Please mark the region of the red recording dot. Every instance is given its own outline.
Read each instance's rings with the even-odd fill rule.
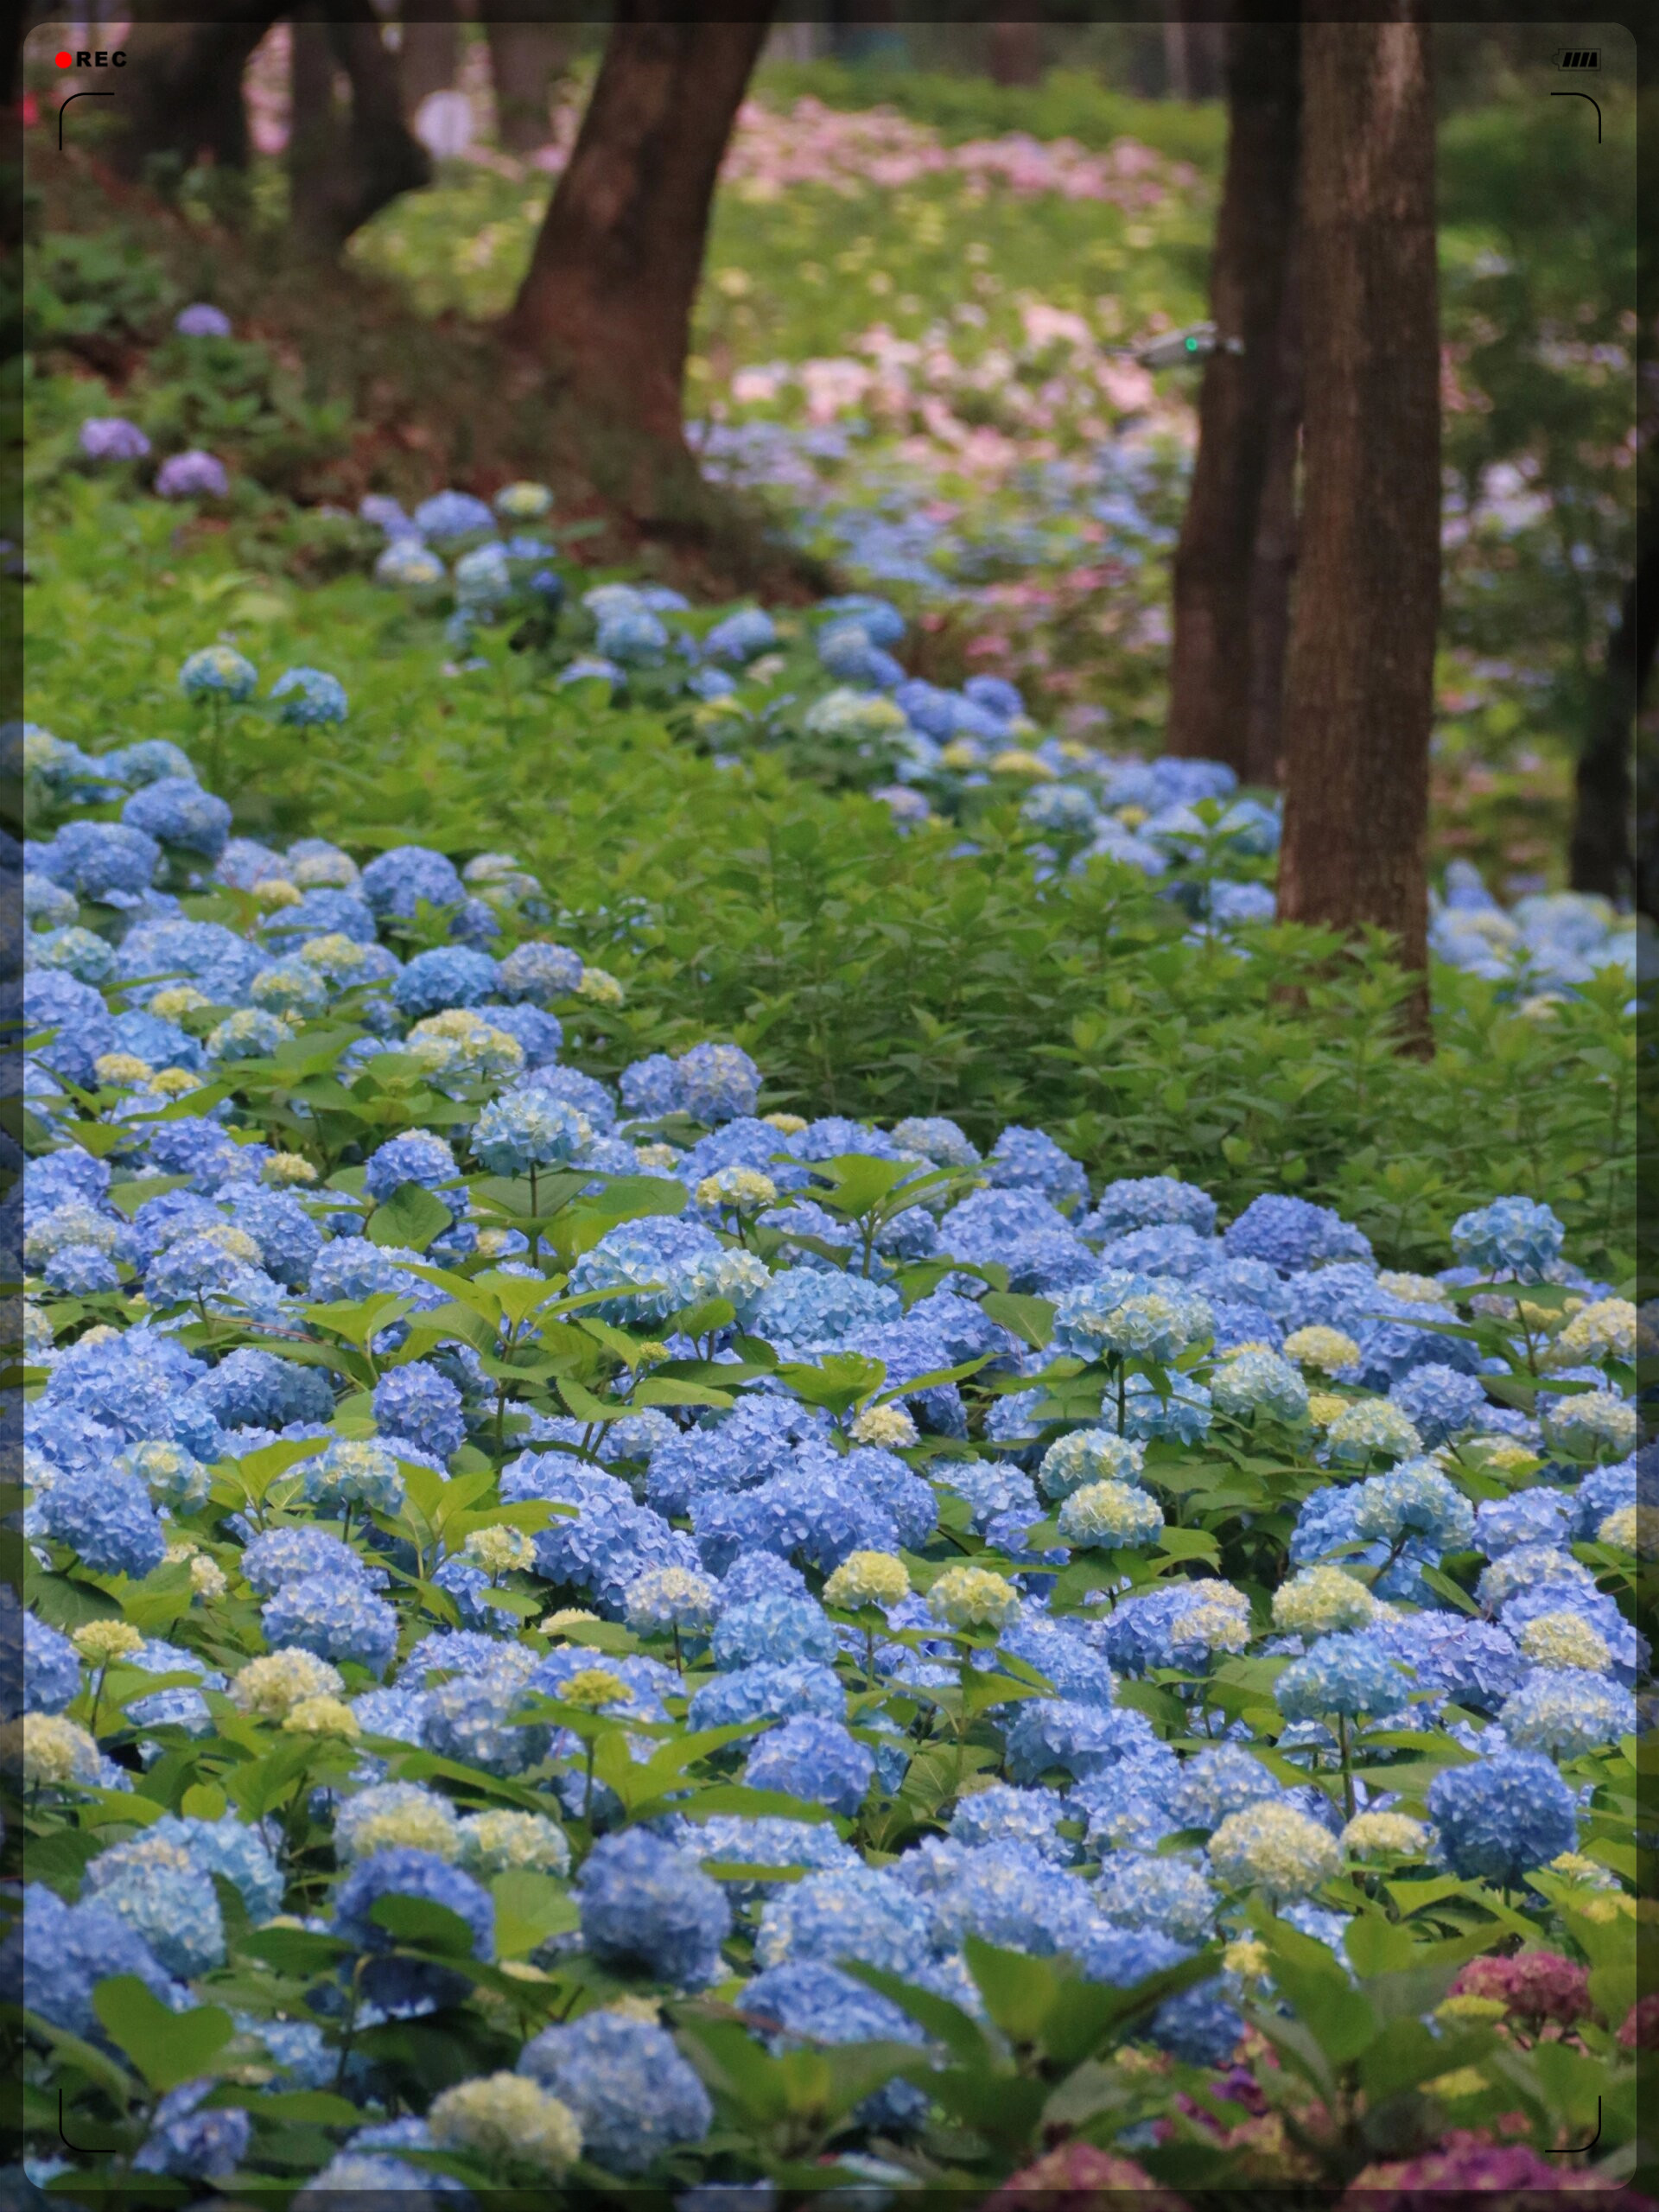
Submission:
[[[73,67],[73,54],[68,51],[60,51],[54,57],[55,66],[61,69],[67,69]]]

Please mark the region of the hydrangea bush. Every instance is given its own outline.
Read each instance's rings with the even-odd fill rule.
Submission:
[[[1456,2170],[1475,2145],[1524,2175],[1624,2171],[1636,2144],[1637,1936],[1636,1731],[1648,1645],[1650,1485],[1634,1395],[1643,1317],[1575,1262],[1547,1192],[1507,1192],[1459,1217],[1433,1274],[1395,1273],[1339,1213],[1284,1190],[1234,1211],[1171,1176],[1094,1178],[1044,1130],[1014,1124],[983,1147],[931,1109],[873,1122],[772,1107],[764,1063],[718,1037],[601,1077],[565,1047],[620,987],[550,933],[545,891],[508,861],[308,836],[280,846],[236,837],[185,756],[88,759],[35,731],[27,757],[56,784],[59,827],[27,853],[23,1173],[5,1201],[26,1262],[25,1607],[0,1607],[22,1704],[6,1723],[28,1863],[12,1950],[36,2157],[105,2181],[130,2169],[245,2193],[565,2186],[1027,2185],[1057,2133],[1088,2186],[1319,2183]],[[350,712],[342,688],[308,669],[275,688],[315,721]],[[194,662],[187,696],[235,696],[242,670],[217,655]],[[453,502],[423,526],[446,546],[488,521]]]

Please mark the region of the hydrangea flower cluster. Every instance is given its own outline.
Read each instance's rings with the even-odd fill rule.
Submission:
[[[769,1112],[764,1069],[729,1039],[645,1057],[607,1080],[574,1063],[589,968],[547,935],[543,894],[508,858],[251,841],[167,748],[124,788],[122,823],[74,814],[29,851],[26,1163],[12,1205],[26,1267],[25,1609],[0,1610],[20,1688],[9,1726],[41,1867],[24,1891],[31,2065],[50,2068],[49,2031],[103,2042],[99,1985],[135,1974],[169,2011],[225,2011],[231,2063],[170,2089],[133,2133],[136,2170],[198,2183],[307,2169],[299,2194],[549,2185],[580,2162],[623,2187],[749,2174],[709,2085],[753,2056],[881,2046],[847,2107],[839,2155],[931,2158],[944,2137],[942,2000],[982,2023],[1001,2001],[979,1945],[1027,1953],[1055,1974],[1122,1989],[1172,1976],[1109,2032],[1128,2082],[1193,2067],[1249,2106],[1250,2008],[1291,2003],[1321,1948],[1345,1993],[1385,1884],[1421,1883],[1424,1941],[1507,1940],[1518,1914],[1563,1957],[1627,1903],[1612,1837],[1648,1653],[1630,1607],[1650,1484],[1630,1389],[1636,1310],[1573,1266],[1548,1206],[1511,1197],[1460,1218],[1440,1277],[1397,1275],[1332,1211],[1271,1192],[1234,1217],[1171,1177],[1091,1179],[1048,1134]],[[328,1038],[330,1098],[375,1097],[343,1150],[267,1081],[272,1055]],[[598,609],[615,655],[643,680],[677,610],[607,599]],[[877,607],[850,607],[823,660],[869,681],[896,640]],[[898,1179],[868,1236],[831,1211],[837,1179],[874,1159]],[[236,658],[208,647],[180,680],[206,714],[250,696]],[[244,925],[192,918],[162,886],[181,866],[238,899]],[[495,521],[452,501],[416,517],[430,543],[474,551]],[[1514,1984],[1448,1999],[1560,2025],[1565,2001]],[[772,649],[760,621],[738,622],[709,657],[739,671]],[[328,2091],[324,2117],[288,2128],[264,2086]],[[298,670],[278,690],[315,723],[333,695]],[[968,703],[1007,734],[1019,705],[982,687]],[[161,1103],[211,1076],[199,1114]],[[426,1118],[396,1107],[420,1067]],[[403,2056],[443,2048],[442,2082]],[[987,1296],[995,1263],[1022,1302]]]

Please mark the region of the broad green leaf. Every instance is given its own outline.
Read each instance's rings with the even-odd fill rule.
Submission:
[[[404,1182],[370,1217],[365,1231],[369,1241],[380,1247],[401,1247],[423,1253],[435,1238],[452,1224],[451,1211],[434,1192],[417,1183]]]
[[[200,2006],[179,2014],[173,2012],[137,1976],[122,1974],[103,1980],[93,1988],[92,2004],[104,2028],[154,2089],[163,2092],[208,2071],[215,2057],[236,2032],[229,2013],[216,2006]]]

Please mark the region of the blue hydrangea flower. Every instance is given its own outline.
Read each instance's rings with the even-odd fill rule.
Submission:
[[[412,1020],[454,1007],[479,1007],[495,989],[498,963],[486,954],[464,945],[452,944],[429,949],[414,956],[392,981],[391,997],[400,1010]]]
[[[520,944],[500,963],[498,976],[499,994],[506,1001],[528,1001],[544,1007],[556,999],[570,996],[578,988],[582,976],[582,963],[577,954],[550,942],[533,940]]]
[[[175,318],[173,327],[177,334],[188,337],[225,338],[231,336],[232,326],[230,318],[219,308],[210,303],[199,302],[187,305]]]
[[[164,1969],[135,1925],[91,1893],[72,1908],[42,1884],[30,1884],[23,1889],[22,1920],[5,1945],[5,1963],[14,1970],[6,1986],[17,1988],[25,2006],[54,2024],[96,2043],[105,2044],[105,2032],[91,2005],[92,1991],[99,1982],[119,1974],[135,1975],[171,2010],[182,2010],[192,2000]]]
[[[1426,1446],[1433,1448],[1481,1422],[1487,1405],[1484,1389],[1477,1377],[1440,1362],[1431,1361],[1418,1364],[1389,1387],[1389,1396],[1414,1424]]]
[[[22,1710],[27,1713],[61,1713],[73,1700],[80,1688],[79,1656],[67,1638],[29,1611],[22,1616]]]
[[[442,541],[493,529],[494,519],[491,508],[482,500],[456,490],[447,489],[424,499],[416,507],[411,520],[415,530],[423,537]]]
[[[756,1105],[761,1073],[749,1056],[736,1046],[704,1043],[692,1047],[675,1062],[682,1108],[696,1121],[712,1125],[753,1116]]]
[[[984,1163],[994,1186],[1035,1192],[1048,1198],[1056,1207],[1069,1211],[1087,1200],[1087,1179],[1084,1170],[1042,1131],[1011,1124],[1001,1132]]]
[[[370,1156],[365,1170],[364,1186],[366,1195],[378,1204],[385,1204],[404,1182],[414,1182],[442,1196],[453,1212],[465,1205],[465,1192],[443,1187],[457,1184],[461,1173],[448,1143],[429,1130],[416,1129],[406,1132],[378,1146]]]
[[[774,2053],[806,2044],[831,2046],[875,2041],[919,2044],[923,2031],[895,2003],[821,1960],[797,1957],[757,1974],[741,1992],[741,2009]],[[928,2104],[925,2092],[910,2081],[895,2077],[864,2100],[855,2113],[861,2126],[886,2132],[914,2125],[925,2116]]]
[[[164,1968],[185,1980],[222,1965],[226,1955],[223,1919],[210,1875],[188,1848],[151,1831],[107,1848],[88,1864],[86,1878],[87,1891],[101,1907],[119,1916],[139,1935]]]
[[[652,2022],[601,2011],[589,2012],[575,2022],[546,2027],[524,2047],[517,2070],[540,2082],[569,2108],[581,2126],[584,2155],[616,2174],[640,2175],[671,2151],[702,2139],[712,2123],[713,2111],[708,2094],[665,2029]]]
[[[834,1811],[853,1817],[868,1793],[874,1774],[874,1760],[866,1746],[854,1738],[839,1721],[816,1716],[798,1716],[763,1736],[748,1756],[744,1778],[749,1786],[828,1805]]]
[[[243,1576],[260,1596],[271,1596],[288,1584],[316,1573],[355,1574],[368,1582],[371,1575],[359,1554],[341,1539],[321,1527],[304,1523],[276,1527],[264,1531],[245,1545],[238,1564]]]
[[[322,1571],[285,1583],[261,1609],[265,1633],[272,1646],[296,1645],[331,1662],[347,1661],[361,1665],[377,1678],[384,1675],[396,1651],[398,1618],[392,1607],[367,1586],[361,1575]]]
[[[1149,1722],[1138,1712],[1066,1700],[1034,1699],[1020,1703],[1006,1729],[1007,1767],[1011,1780],[1020,1785],[1038,1783],[1054,1768],[1080,1778],[1108,1770],[1142,1745],[1155,1740]]]
[[[731,1928],[730,1908],[721,1887],[672,1846],[644,1830],[633,1828],[598,1840],[576,1881],[583,1945],[599,1963],[614,1973],[640,1974],[682,1990],[704,1986],[720,1974],[721,1946]]]
[[[764,1719],[783,1720],[804,1713],[839,1719],[846,1709],[846,1691],[833,1669],[820,1662],[798,1661],[784,1663],[762,1662],[715,1676],[696,1691],[688,1707],[689,1725],[696,1731]]]
[[[1440,1772],[1427,1790],[1427,1810],[1439,1832],[1440,1851],[1453,1872],[1465,1878],[1479,1878],[1514,1887],[1530,1872],[1577,1846],[1577,1822],[1572,1795],[1548,1758],[1535,1751],[1505,1751]]]
[[[1287,1719],[1320,1719],[1329,1715],[1382,1717],[1405,1707],[1410,1686],[1383,1646],[1367,1631],[1331,1634],[1319,1639],[1305,1656],[1291,1662],[1274,1686],[1276,1702]]]
[[[374,1440],[335,1438],[321,1453],[306,1460],[303,1469],[303,1493],[308,1501],[332,1511],[342,1511],[354,1505],[394,1516],[401,1510],[406,1486],[391,1452]]]
[[[1069,1865],[1077,1855],[1076,1843],[1058,1833],[1058,1824],[1068,1810],[1064,1800],[1053,1791],[995,1783],[960,1798],[948,1829],[953,1840],[970,1847],[1009,1842],[1020,1844],[1056,1865]]]
[[[1467,1501],[1431,1459],[1418,1459],[1403,1461],[1385,1474],[1368,1478],[1354,1493],[1354,1534],[1397,1548],[1408,1535],[1416,1535],[1440,1550],[1465,1548],[1472,1539],[1475,1516]]]
[[[837,1630],[816,1600],[784,1591],[762,1592],[747,1603],[728,1606],[715,1626],[712,1648],[715,1665],[724,1672],[758,1663],[786,1664],[798,1658],[832,1663],[838,1650]]]
[[[423,1961],[385,1957],[397,1939],[371,1916],[374,1904],[383,1897],[399,1896],[430,1901],[454,1914],[467,1927],[474,1958],[486,1961],[493,1952],[494,1914],[491,1895],[467,1874],[430,1853],[410,1847],[393,1847],[374,1853],[352,1867],[335,1891],[332,1930],[372,1956],[361,1978],[363,1995],[393,2013],[423,2010],[465,1993],[467,1986],[454,1973]]]
[[[695,1301],[691,1272],[697,1263],[718,1258],[723,1249],[714,1232],[695,1223],[661,1217],[626,1224],[610,1231],[577,1260],[568,1287],[571,1295],[603,1289],[615,1292],[593,1308],[601,1318],[618,1323],[659,1321]],[[761,1321],[756,1322],[762,1334],[770,1334]]]
[[[120,417],[88,417],[82,421],[77,437],[80,450],[88,460],[125,461],[146,458],[151,450],[149,440],[137,426]]]
[[[158,842],[213,863],[218,860],[228,840],[232,815],[230,807],[222,800],[203,791],[193,779],[170,776],[149,784],[133,793],[122,807],[122,823]]]
[[[777,1274],[758,1303],[753,1323],[755,1332],[775,1344],[787,1345],[797,1357],[834,1348],[855,1330],[899,1319],[903,1306],[898,1293],[891,1287],[862,1276],[807,1268],[793,1268]]]
[[[305,728],[321,727],[342,722],[347,718],[348,704],[346,693],[337,678],[320,670],[296,666],[283,672],[271,687],[270,698],[284,702],[279,711],[279,720],[291,726]]]
[[[677,1064],[665,1053],[654,1053],[631,1064],[622,1071],[619,1086],[625,1111],[633,1119],[658,1120],[685,1110]]]
[[[582,1155],[593,1141],[593,1127],[575,1106],[537,1090],[521,1090],[497,1096],[486,1105],[474,1128],[471,1142],[475,1157],[494,1175],[514,1176],[568,1162]]]
[[[378,856],[363,869],[359,887],[362,897],[379,919],[413,918],[421,901],[440,908],[460,906],[467,896],[459,875],[447,856],[418,845],[394,848]]]
[[[925,1963],[933,1947],[931,1905],[925,1898],[907,1890],[887,1872],[861,1866],[809,1875],[803,1882],[774,1893],[765,1904],[755,1948],[756,1961],[765,1969],[809,1959],[830,1964],[855,1960],[909,1976]]]
[[[281,1910],[284,1886],[281,1872],[258,1828],[243,1822],[234,1812],[227,1812],[216,1820],[168,1815],[155,1823],[144,1833],[181,1845],[209,1874],[221,1874],[238,1890],[256,1922],[271,1917]]]
[[[162,464],[154,480],[154,488],[159,498],[223,498],[228,494],[229,480],[226,467],[216,457],[204,451],[193,449],[170,455]]]
[[[1165,2001],[1154,2013],[1147,2031],[1149,2040],[1187,2064],[1220,2068],[1229,2061],[1246,2026],[1242,2014],[1223,1997],[1216,1984],[1201,1984]]]
[[[189,655],[180,668],[179,686],[188,698],[217,695],[238,703],[251,696],[257,682],[257,671],[252,663],[229,645],[219,645],[205,647]]]
[[[1537,1281],[1560,1255],[1565,1237],[1565,1228],[1548,1206],[1522,1197],[1509,1197],[1460,1216],[1452,1224],[1450,1239],[1460,1262],[1484,1269],[1489,1276],[1501,1280]]]
[[[1372,1252],[1367,1238],[1329,1209],[1293,1196],[1267,1192],[1255,1198],[1224,1233],[1224,1243],[1228,1256],[1262,1259],[1286,1274],[1327,1262],[1349,1261],[1371,1262]]]
[[[198,2109],[206,2097],[217,2085],[209,2078],[181,2085],[161,2099],[152,2116],[149,2132],[133,2160],[134,2170],[191,2179],[221,2179],[240,2166],[251,2139],[252,2126],[247,2111],[235,2107]]]
[[[1570,1759],[1614,1743],[1637,1728],[1637,1707],[1630,1691],[1580,1669],[1540,1667],[1532,1671],[1504,1703],[1497,1716],[1510,1745],[1518,1751],[1542,1752],[1554,1760]]]
[[[133,1477],[111,1466],[64,1471],[37,1501],[35,1509],[43,1533],[72,1548],[83,1565],[96,1573],[124,1574],[140,1580],[162,1563],[166,1539],[145,1486]]]
[[[1122,1851],[1105,1859],[1096,1892],[1099,1910],[1106,1919],[1129,1929],[1160,1933],[1179,1943],[1201,1944],[1212,1935],[1218,1896],[1195,1859],[1184,1855],[1154,1856]]]
[[[452,1380],[427,1362],[416,1362],[388,1370],[376,1384],[372,1401],[375,1421],[382,1433],[388,1438],[405,1440],[442,1460],[448,1460],[466,1439],[461,1394]]]

